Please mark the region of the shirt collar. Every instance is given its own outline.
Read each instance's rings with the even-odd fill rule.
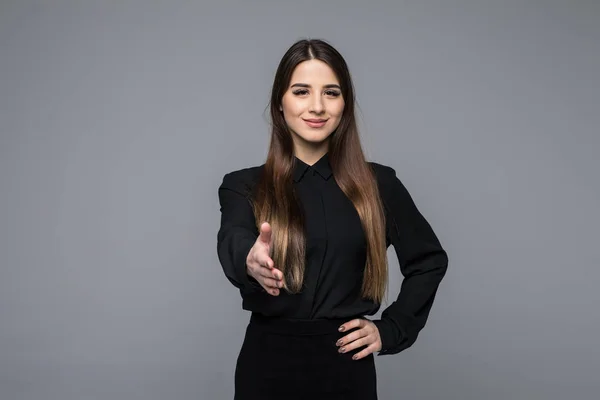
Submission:
[[[332,174],[331,167],[329,161],[328,153],[327,153],[319,159],[316,163],[311,166],[307,164],[295,156],[294,157],[294,166],[293,177],[295,182],[299,182],[302,178],[308,169],[311,168],[317,172],[323,179],[327,180]]]

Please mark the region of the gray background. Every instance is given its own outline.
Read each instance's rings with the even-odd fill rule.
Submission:
[[[356,84],[364,146],[369,159],[394,167],[450,254],[450,267],[425,330],[412,348],[398,355],[377,357],[380,399],[597,399],[600,392],[599,232],[600,221],[599,136],[600,4],[596,1],[242,1],[234,2],[132,1],[4,1],[0,5],[0,399],[230,399],[233,393],[233,370],[249,314],[241,310],[239,292],[225,280],[216,256],[216,234],[219,224],[217,189],[225,172],[264,162],[268,140],[265,109],[275,69],[285,50],[300,37],[326,38],[346,57]],[[398,293],[401,276],[391,247],[390,298]]]

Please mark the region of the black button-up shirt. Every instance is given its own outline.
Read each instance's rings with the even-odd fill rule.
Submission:
[[[312,167],[295,157],[293,180],[305,213],[306,251],[306,264],[303,291],[298,294],[289,294],[281,289],[279,296],[269,295],[246,271],[246,258],[259,234],[250,203],[252,190],[264,165],[234,171],[225,175],[218,191],[221,213],[221,225],[218,233],[217,248],[218,256],[226,277],[241,292],[243,309],[269,316],[304,319],[342,318],[376,314],[381,305],[369,300],[362,299],[360,295],[366,259],[366,240],[357,211],[336,183],[326,154]],[[379,331],[383,347],[379,355],[397,353],[411,346],[427,320],[438,286],[446,271],[448,262],[447,255],[427,221],[418,210],[407,190],[390,167],[370,162],[374,170],[383,202],[386,220],[386,242],[394,246],[404,278],[399,295],[382,313],[381,319],[373,320]]]

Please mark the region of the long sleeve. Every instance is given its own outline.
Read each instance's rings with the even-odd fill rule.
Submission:
[[[264,290],[256,280],[247,274],[246,265],[246,258],[255,242],[258,236],[258,232],[250,201],[244,193],[245,184],[233,172],[225,175],[218,191],[221,215],[221,222],[217,237],[217,251],[220,262],[226,277],[235,287],[239,288],[241,293],[245,293]]]
[[[382,311],[381,319],[373,321],[379,329],[382,344],[382,348],[378,355],[393,354],[401,352],[414,344],[420,331],[425,325],[439,285],[447,270],[448,258],[446,253],[428,222],[419,211],[407,190],[398,178],[392,168],[386,167],[382,173],[381,190],[387,218],[387,239],[394,247],[399,263],[401,272],[404,277],[398,298]]]

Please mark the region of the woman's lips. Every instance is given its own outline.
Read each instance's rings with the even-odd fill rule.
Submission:
[[[325,125],[327,121],[328,120],[306,120],[306,119],[304,120],[307,125],[313,128],[319,128]]]

